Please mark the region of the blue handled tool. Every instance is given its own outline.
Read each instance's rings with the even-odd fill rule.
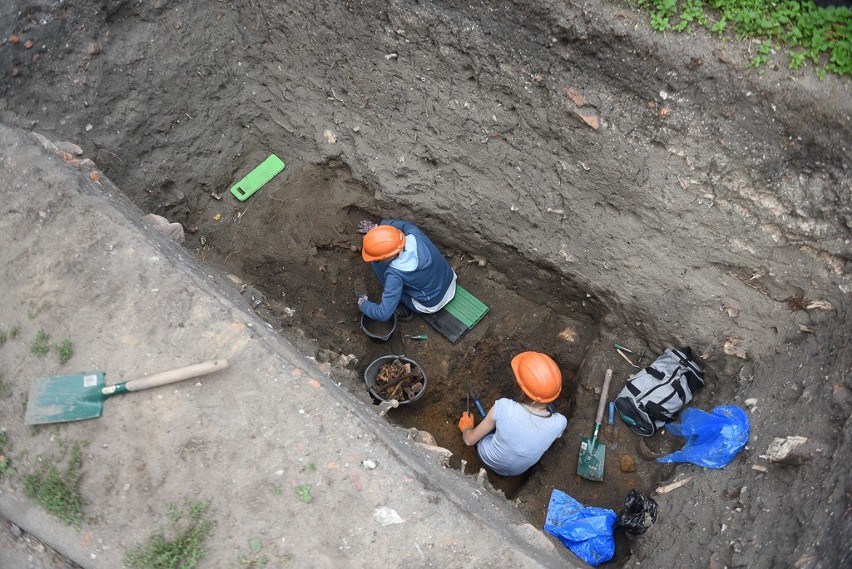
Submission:
[[[483,408],[478,399],[475,399],[474,402],[482,417],[482,418],[486,418],[486,414]]]
[[[608,423],[605,430],[605,436],[610,445],[610,450],[614,450],[618,448],[618,438],[619,426],[614,424],[615,404],[614,402],[609,402],[608,413]]]

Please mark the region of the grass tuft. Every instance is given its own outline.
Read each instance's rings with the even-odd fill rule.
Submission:
[[[58,352],[59,362],[62,366],[63,365],[68,362],[74,354],[73,345],[71,341],[65,338],[61,343],[56,346]]]
[[[205,553],[203,543],[215,526],[214,522],[208,519],[209,502],[187,502],[185,514],[174,502],[167,505],[169,524],[168,528],[160,528],[148,537],[147,541],[132,548],[126,553],[125,564],[134,569],[194,569]]]
[[[8,454],[9,451],[7,447],[8,443],[8,439],[6,434],[0,431],[0,478],[10,474],[13,470]]]
[[[30,346],[31,353],[39,357],[44,357],[50,350],[49,335],[43,330],[39,330]]]
[[[75,443],[72,448],[67,468],[61,473],[52,462],[43,464],[37,472],[25,476],[23,481],[26,495],[68,525],[79,527],[82,517],[82,510],[83,500],[77,488],[82,475],[82,456],[79,443]]]

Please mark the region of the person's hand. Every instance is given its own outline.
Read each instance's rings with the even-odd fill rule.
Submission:
[[[364,302],[368,300],[368,295],[365,293],[359,293],[357,296],[357,303],[359,308],[361,307]]]
[[[365,234],[378,225],[368,220],[361,220],[358,225],[358,232]]]
[[[458,423],[459,430],[463,433],[468,429],[474,428],[474,417],[469,413],[466,410],[462,415]]]

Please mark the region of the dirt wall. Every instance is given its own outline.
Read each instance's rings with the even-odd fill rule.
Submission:
[[[703,36],[663,37],[650,33],[642,15],[614,4],[546,2],[472,6],[467,3],[331,2],[322,5],[252,2],[88,2],[61,8],[32,3],[4,20],[4,31],[36,36],[34,52],[4,44],[1,120],[8,124],[41,130],[79,143],[141,208],[203,230],[207,221],[197,213],[232,183],[235,172],[272,150],[293,166],[340,162],[375,195],[375,216],[407,210],[445,246],[486,256],[520,294],[541,300],[540,277],[527,270],[530,262],[563,287],[552,302],[586,296],[599,307],[610,330],[629,330],[652,345],[687,344],[706,356],[714,387],[704,405],[756,398],[767,401],[754,416],[753,452],[759,456],[773,436],[809,433],[824,445],[810,463],[757,478],[746,459],[735,469],[709,473],[694,493],[703,515],[673,503],[658,535],[636,542],[636,560],[708,562],[709,551],[724,551],[724,559],[757,567],[795,558],[825,566],[848,555],[848,527],[831,522],[850,500],[843,470],[848,448],[849,245],[852,204],[848,173],[850,92],[847,80],[816,81],[805,71],[786,71],[782,61],[759,75],[748,66],[748,47]],[[708,535],[686,551],[667,541],[680,533]],[[754,492],[746,505],[736,506],[743,486]],[[807,514],[816,502],[833,509]],[[811,489],[813,479],[824,481],[825,490]]]

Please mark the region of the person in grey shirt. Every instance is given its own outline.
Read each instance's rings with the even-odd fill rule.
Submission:
[[[502,398],[497,400],[480,424],[474,427],[474,417],[465,410],[458,424],[465,444],[469,446],[476,445],[477,453],[484,464],[498,474],[505,476],[515,476],[523,473],[536,463],[556,439],[562,435],[567,426],[567,419],[561,414],[552,412],[547,406],[560,395],[562,384],[562,373],[552,358],[542,353],[529,351],[516,355],[511,363],[516,380],[525,396],[520,402]]]

